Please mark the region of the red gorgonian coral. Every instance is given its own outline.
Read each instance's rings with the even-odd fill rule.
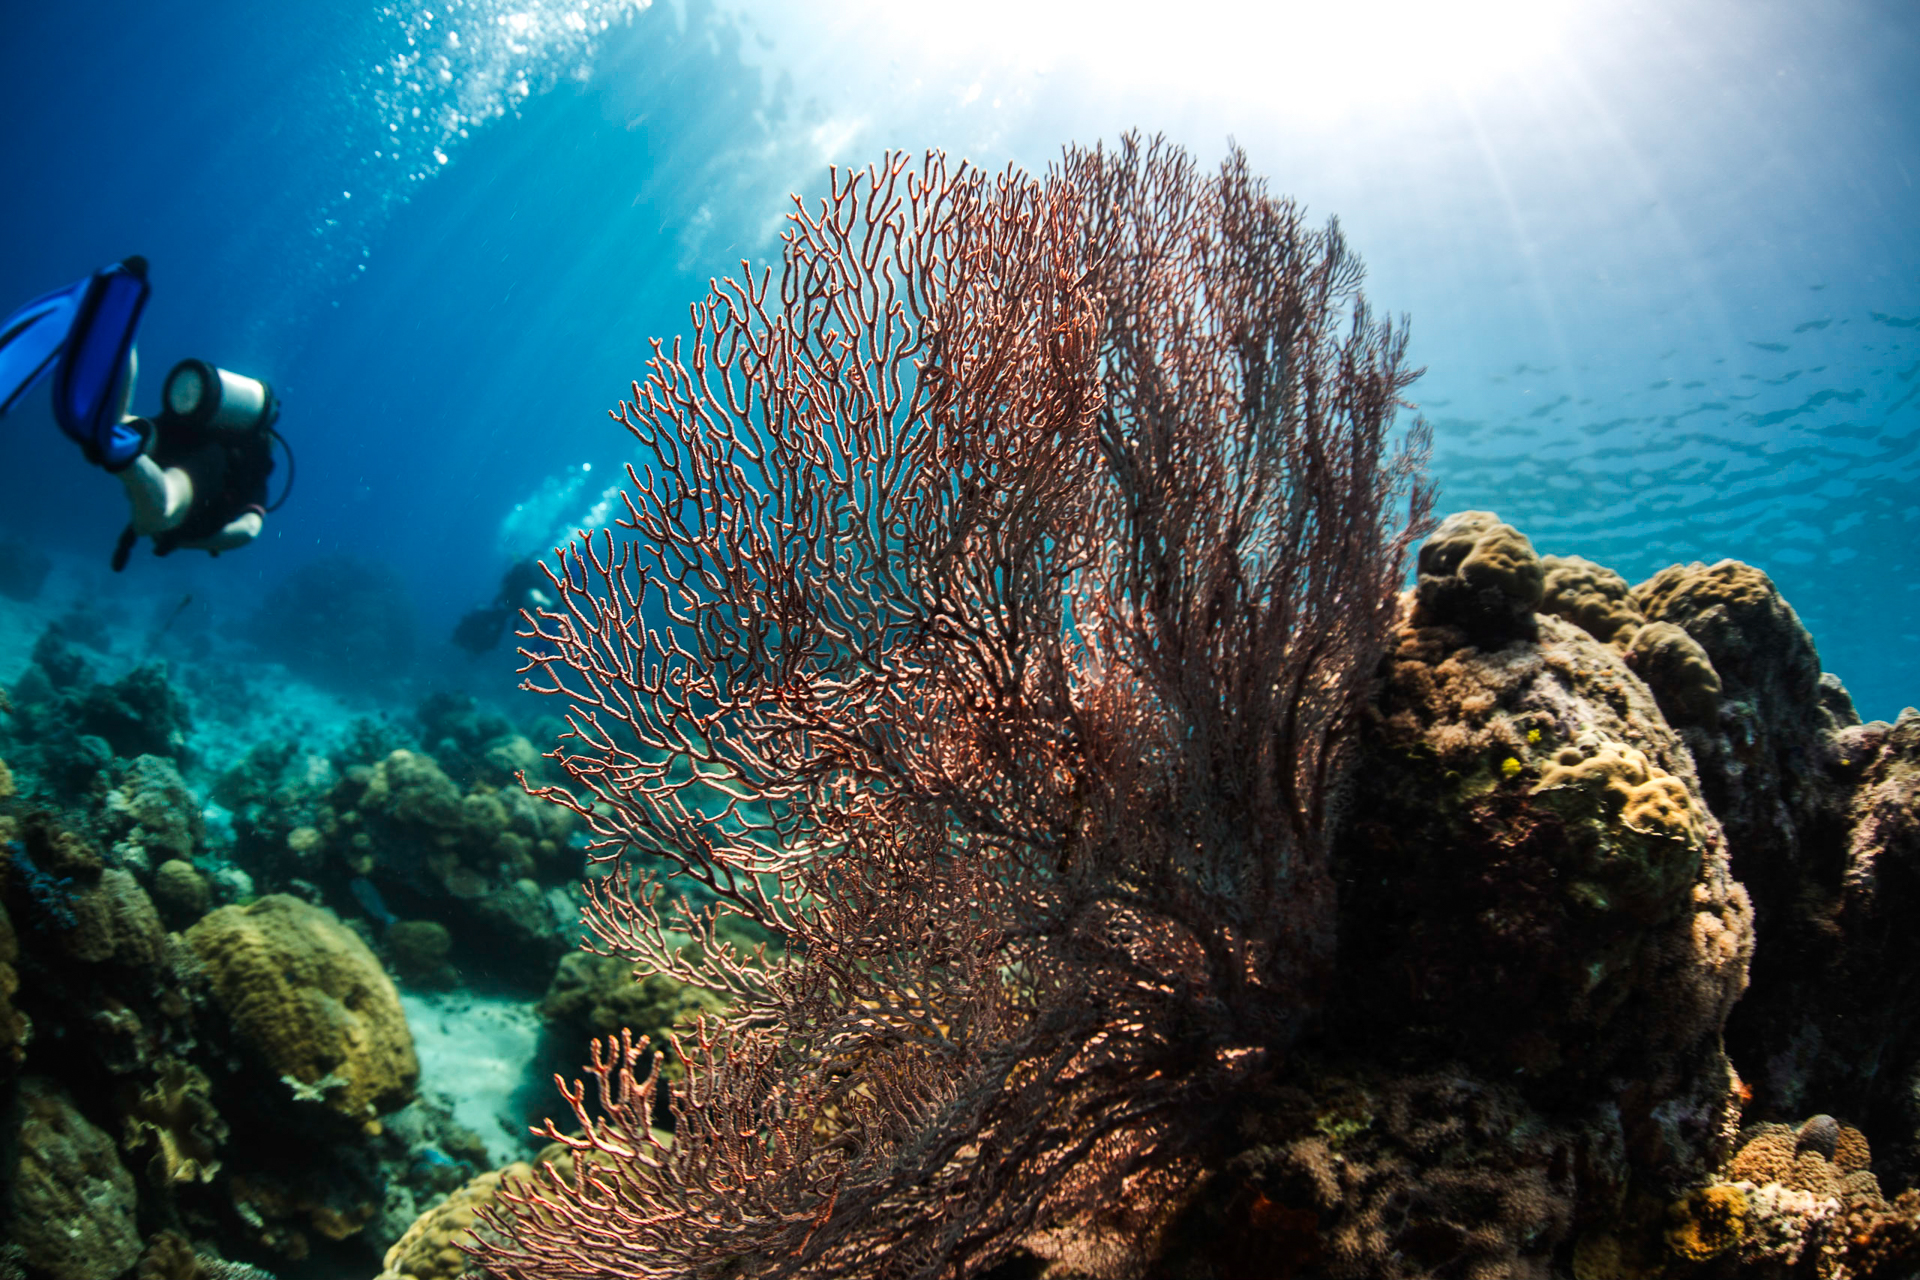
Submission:
[[[654,1136],[644,1047],[625,1039],[593,1045],[598,1109],[574,1086],[579,1175],[505,1197],[480,1261],[498,1277],[754,1275],[963,1277],[1190,1170],[1211,1138],[1210,1109],[1286,1049],[1314,1008],[1333,949],[1327,840],[1361,703],[1384,642],[1408,546],[1427,522],[1423,426],[1395,451],[1388,432],[1408,382],[1402,331],[1372,316],[1337,225],[1314,231],[1233,155],[1209,178],[1182,150],[1129,137],[1115,149],[1072,149],[1042,179],[892,154],[877,168],[834,175],[830,197],[791,215],[779,273],[722,282],[694,309],[692,342],[659,348],[618,416],[642,448],[617,528],[572,543],[551,569],[561,602],[526,631],[528,686],[569,700],[571,729],[554,754],[572,785],[544,793],[582,815],[614,874],[590,881],[589,923],[607,951],[732,1000],[686,1044],[671,1144]],[[782,943],[779,959],[742,952],[715,925],[723,914],[742,915]],[[713,906],[664,905],[652,866],[695,881]]]

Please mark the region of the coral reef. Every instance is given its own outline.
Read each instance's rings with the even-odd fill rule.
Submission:
[[[1425,1276],[1550,1277],[1554,1253],[1570,1233],[1579,1191],[1576,1135],[1547,1124],[1515,1091],[1456,1068],[1437,1073],[1349,1078],[1320,1064],[1295,1084],[1253,1101],[1238,1122],[1250,1145],[1221,1168],[1171,1228],[1154,1270],[1181,1277],[1324,1277],[1328,1280],[1412,1280]]]
[[[1329,1024],[1356,1046],[1389,1037],[1402,1053],[1442,1061],[1460,1057],[1497,1078],[1519,1078],[1538,1101],[1586,1103],[1596,1085],[1632,1099],[1623,1117],[1646,1175],[1677,1186],[1709,1169],[1727,1100],[1719,1028],[1743,987],[1754,935],[1744,891],[1730,876],[1727,847],[1698,789],[1689,759],[1647,691],[1611,648],[1557,617],[1538,617],[1535,638],[1479,648],[1453,626],[1422,625],[1416,609],[1386,663],[1355,782],[1355,817],[1342,844],[1340,998],[1329,1011]]]
[[[1538,612],[1561,617],[1617,651],[1624,651],[1646,619],[1631,597],[1631,587],[1620,574],[1580,557],[1547,555],[1541,559],[1544,581]]]
[[[1423,625],[1452,625],[1478,640],[1531,635],[1546,584],[1543,563],[1525,536],[1490,512],[1466,511],[1450,515],[1422,545],[1418,553],[1417,622]]]
[[[410,1098],[419,1068],[395,988],[366,944],[329,912],[287,895],[269,895],[249,905],[222,907],[193,924],[185,936],[209,974],[213,992],[244,1041],[261,1056],[268,1072],[299,1098],[319,1104],[357,1123],[402,1105]]]
[[[523,1193],[545,1187],[547,1166],[562,1180],[570,1182],[574,1176],[576,1153],[562,1142],[553,1142],[544,1147],[532,1161],[519,1161],[478,1174],[417,1219],[387,1253],[382,1271],[374,1280],[455,1280],[470,1273],[474,1260],[467,1251],[475,1231],[486,1232],[483,1210],[496,1200],[503,1188]],[[671,1143],[667,1135],[658,1135],[663,1143]]]
[[[33,661],[14,686],[12,702],[20,745],[11,762],[37,782],[44,781],[57,795],[82,797],[101,783],[105,771],[116,759],[130,761],[143,755],[178,759],[182,754],[193,723],[186,702],[172,686],[164,663],[141,664],[110,684],[94,681],[92,664],[74,643],[72,623],[56,623],[41,635],[33,650]]]
[[[644,1035],[668,1058],[662,1069],[666,1079],[679,1079],[682,1064],[673,1060],[668,1035],[685,1032],[698,1014],[719,1012],[724,1004],[708,992],[660,974],[635,975],[632,963],[617,957],[575,952],[563,958],[538,1009],[555,1035],[576,1046],[594,1038],[617,1034],[623,1027]]]
[[[464,971],[500,978],[536,992],[544,988],[573,938],[579,900],[571,886],[580,866],[570,844],[573,815],[531,798],[516,782],[490,782],[532,749],[499,718],[468,714],[452,718],[482,736],[461,736],[459,763],[477,779],[463,793],[433,755],[408,747],[388,747],[389,738],[371,724],[349,751],[382,751],[369,763],[302,754],[290,744],[268,744],[255,749],[216,784],[215,797],[232,809],[241,857],[279,887],[311,886],[342,913],[366,913],[383,933],[394,918],[441,924],[452,940],[445,961]],[[448,744],[460,735],[446,726],[448,701],[430,701],[423,715]]]
[[[324,1280],[373,1273],[380,1257],[430,1205],[491,1163],[480,1139],[428,1099],[379,1114],[406,1097],[412,1073],[403,1016],[374,949],[423,986],[455,983],[455,940],[439,921],[401,921],[388,931],[378,895],[348,861],[357,810],[332,845],[316,829],[344,777],[357,796],[394,750],[411,750],[415,738],[397,718],[358,721],[327,757],[292,742],[260,742],[214,780],[200,762],[203,745],[230,762],[229,725],[191,722],[170,674],[151,666],[139,679],[101,683],[94,672],[127,662],[108,647],[115,634],[90,613],[70,613],[45,632],[19,684],[22,701],[0,697],[0,974],[0,1102],[56,1079],[62,1086],[49,1153],[59,1178],[75,1179],[72,1135],[99,1135],[123,1174],[80,1184],[128,1224],[124,1231],[63,1200],[31,1203],[48,1221],[26,1225],[17,1195],[0,1227],[9,1244],[0,1272],[42,1279],[56,1272],[20,1246],[38,1230],[83,1233],[114,1255],[73,1262],[76,1274],[200,1280]],[[528,760],[526,738],[465,700],[439,700],[440,746],[477,780],[452,794],[460,839],[469,838],[468,815]],[[553,838],[571,818],[528,801],[515,791],[481,812],[496,828],[476,847],[500,859],[499,878],[524,865],[507,834],[549,882],[577,872]],[[118,753],[109,719],[85,719],[115,707],[149,712],[178,751]],[[395,862],[427,867],[440,829],[373,814]],[[1,1138],[13,1151],[52,1132],[17,1105]],[[286,837],[302,825],[314,839],[304,861]],[[553,975],[521,960],[536,995]],[[542,886],[538,903],[550,932],[557,905]],[[344,926],[313,904],[334,902],[353,918]],[[423,878],[438,899],[453,899],[429,868]],[[52,1186],[28,1163],[35,1195]],[[427,793],[440,794],[423,756]],[[263,887],[296,897],[255,899]],[[277,822],[270,850],[257,836]],[[492,937],[464,948],[484,955]]]

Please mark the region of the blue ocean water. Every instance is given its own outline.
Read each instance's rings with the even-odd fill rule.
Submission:
[[[1743,558],[1773,575],[1869,718],[1920,700],[1909,655],[1920,629],[1920,10],[1906,0],[1408,5],[1299,6],[839,5],[598,0],[302,0],[167,7],[84,0],[10,11],[0,54],[0,299],[7,306],[132,252],[153,262],[137,409],[153,409],[164,369],[187,355],[272,379],[299,462],[298,488],[257,545],[214,561],[187,552],[105,573],[125,499],[52,426],[44,391],[0,421],[0,532],[101,570],[79,586],[95,596],[192,594],[222,622],[246,619],[290,571],[339,553],[390,566],[419,621],[422,678],[488,689],[512,683],[505,654],[474,662],[445,642],[461,612],[490,599],[504,565],[588,520],[628,454],[606,413],[712,276],[768,254],[789,191],[820,192],[827,166],[935,144],[985,165],[1044,166],[1062,143],[1159,130],[1211,161],[1233,137],[1274,187],[1341,221],[1368,265],[1374,302],[1412,317],[1420,410],[1434,423],[1442,509],[1493,508],[1549,552],[1584,554],[1636,580],[1675,560]]]

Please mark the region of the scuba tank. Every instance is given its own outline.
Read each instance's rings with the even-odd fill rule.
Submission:
[[[240,431],[272,427],[279,414],[279,403],[268,383],[219,368],[204,360],[184,359],[174,366],[163,384],[162,399],[167,412],[197,427]]]

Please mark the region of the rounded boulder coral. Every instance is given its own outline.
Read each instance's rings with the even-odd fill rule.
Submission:
[[[1722,687],[1718,674],[1704,649],[1684,630],[1668,622],[1654,622],[1639,628],[1626,649],[1626,662],[1651,688],[1667,719],[1673,724],[1712,724],[1717,716]]]
[[[1625,651],[1646,619],[1631,598],[1631,587],[1619,573],[1578,556],[1548,556],[1543,558],[1544,587],[1539,612],[1562,617],[1618,651]]]
[[[404,1104],[411,1096],[419,1071],[413,1043],[394,985],[364,942],[328,911],[287,895],[271,895],[245,907],[227,906],[208,914],[189,930],[186,937],[212,979],[213,992],[241,1035],[299,1098],[318,1101],[337,1114],[359,1122]]]
[[[1644,751],[1585,732],[1548,759],[1532,792],[1566,818],[1569,849],[1575,854],[1575,871],[1591,880],[1580,889],[1600,901],[1615,893],[1629,909],[1650,924],[1671,916],[1684,904],[1684,889],[1698,872],[1706,832],[1700,811],[1684,782],[1651,762]]]
[[[1542,601],[1544,586],[1543,564],[1526,536],[1491,512],[1463,511],[1447,517],[1421,547],[1417,561],[1419,622],[1459,627],[1477,641],[1496,641],[1531,633],[1533,618]]]

